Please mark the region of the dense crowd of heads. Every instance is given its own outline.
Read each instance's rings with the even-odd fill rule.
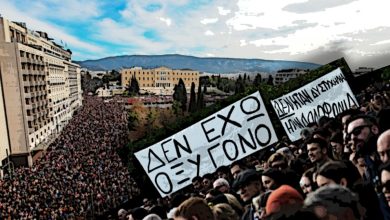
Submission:
[[[122,105],[114,101],[108,103],[96,97],[86,96],[82,108],[77,111],[70,123],[66,126],[57,140],[52,143],[40,159],[31,167],[16,168],[12,176],[8,175],[0,182],[0,219],[85,219],[89,216],[99,215],[122,204],[138,193],[139,189],[131,179],[127,168],[122,162],[117,153],[117,149],[125,145],[127,140],[127,135],[125,111]]]
[[[390,99],[387,94],[389,86],[371,86],[357,96],[360,106],[343,112],[334,118],[324,116],[309,124],[301,132],[301,140],[292,143],[285,136],[276,144],[232,164],[228,167],[219,167],[216,172],[193,178],[190,186],[164,198],[144,198],[141,205],[128,210],[120,209],[115,216],[107,216],[108,219],[153,220],[165,219],[186,220],[317,219],[376,219],[390,219],[390,130],[389,113]],[[48,149],[32,168],[17,168],[12,176],[0,181],[0,219],[83,219],[103,213],[124,203],[140,192],[117,154],[117,150],[127,142],[126,113],[119,101],[105,102],[95,97],[86,97],[83,106],[64,129],[61,135]]]
[[[334,118],[323,116],[316,121],[307,125],[301,132],[302,139],[291,143],[285,136],[273,146],[233,163],[228,167],[219,167],[215,173],[193,178],[191,186],[162,199],[145,198],[142,206],[129,210],[120,209],[119,219],[141,220],[146,219],[207,220],[228,220],[277,219],[364,219],[371,220],[390,219],[390,126],[389,115],[390,99],[388,95],[388,84],[383,84],[369,87],[364,91],[357,95],[360,106],[344,111]]]

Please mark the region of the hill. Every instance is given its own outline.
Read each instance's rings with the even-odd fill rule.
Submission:
[[[252,59],[222,58],[207,57],[206,58],[173,54],[171,55],[130,55],[109,57],[96,60],[76,61],[81,67],[90,69],[91,70],[119,70],[123,68],[137,66],[145,68],[153,68],[161,66],[165,66],[174,69],[191,69],[203,72],[216,73],[226,73],[249,72],[265,72],[272,73],[282,69],[294,68],[305,69],[313,69],[319,67],[318,64],[303,62],[274,60]]]

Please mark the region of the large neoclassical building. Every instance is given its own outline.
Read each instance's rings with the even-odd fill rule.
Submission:
[[[123,69],[121,71],[121,82],[123,87],[129,86],[133,75],[137,79],[140,89],[140,93],[150,93],[160,95],[172,95],[174,91],[173,90],[175,85],[178,84],[180,77],[184,82],[186,87],[187,93],[191,93],[190,92],[191,85],[193,81],[196,89],[199,84],[199,71],[195,71],[187,69],[174,70],[166,67],[162,67],[151,69],[144,69],[140,67],[133,67],[135,68]]]

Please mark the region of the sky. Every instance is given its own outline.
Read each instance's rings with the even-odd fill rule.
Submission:
[[[255,58],[271,60],[285,60],[311,62],[322,64],[344,57],[352,70],[362,66],[379,68],[390,64],[390,33],[389,0],[216,0],[49,0],[0,0],[0,14],[8,20],[26,22],[28,29],[44,31],[58,43],[73,51],[73,60],[99,59],[110,56],[127,55],[146,55],[177,54],[208,57]]]

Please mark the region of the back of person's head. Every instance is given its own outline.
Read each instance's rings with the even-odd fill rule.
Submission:
[[[132,215],[133,220],[142,220],[148,213],[146,209],[139,207],[137,207],[133,209],[130,211],[131,217]]]
[[[282,185],[271,193],[266,203],[266,214],[269,215],[278,213],[279,214],[287,216],[291,215],[295,213],[302,207],[304,199],[303,198],[301,194],[295,189],[288,185]]]
[[[215,219],[216,220],[238,220],[240,219],[238,214],[236,212],[230,205],[225,203],[221,203],[213,206],[212,209]]]
[[[282,153],[281,152],[277,152],[273,154],[269,157],[269,158],[267,162],[270,167],[273,167],[273,163],[276,162],[282,163],[283,164],[279,164],[285,166],[282,168],[287,168],[288,164],[288,160],[286,156]],[[288,150],[288,147],[287,148]]]
[[[228,203],[236,212],[239,216],[243,216],[242,215],[244,212],[244,208],[239,201],[234,195],[227,193],[224,194],[227,199]]]
[[[300,133],[300,137],[301,136],[303,140],[306,140],[312,136],[313,129],[306,127],[307,128],[303,128]]]
[[[163,219],[159,216],[155,214],[150,214],[146,216],[141,220],[161,220]]]
[[[318,120],[317,122],[318,126],[318,127],[322,127],[328,122],[332,119],[327,116],[321,116]]]
[[[193,220],[195,216],[197,220],[209,220],[214,218],[212,211],[210,208],[203,199],[194,197],[192,197],[183,202],[176,210],[175,215],[175,217],[180,217],[184,218],[188,220]]]
[[[118,219],[126,219],[128,214],[128,212],[124,209],[120,209],[118,212]]]
[[[189,197],[181,193],[177,194],[175,194],[172,198],[170,202],[171,206],[171,208],[176,207],[177,207],[183,202],[189,198]]]
[[[347,188],[337,184],[331,184],[318,189],[314,192],[309,194],[304,201],[305,207],[313,211],[319,218],[323,219],[327,219],[331,216],[333,216],[337,219],[344,219],[348,220],[357,219],[361,219],[364,213],[359,201],[358,197]],[[323,210],[322,212],[318,212],[319,210]]]
[[[331,136],[331,134],[328,129],[327,129],[323,127],[319,127],[315,129],[312,133],[312,137],[317,138],[322,138],[326,140]]]
[[[318,126],[317,122],[311,122],[307,124],[306,127],[313,129],[315,129],[317,126],[318,128]]]
[[[340,121],[334,118],[331,118],[323,127],[328,130],[333,132],[342,131],[343,127]]]

